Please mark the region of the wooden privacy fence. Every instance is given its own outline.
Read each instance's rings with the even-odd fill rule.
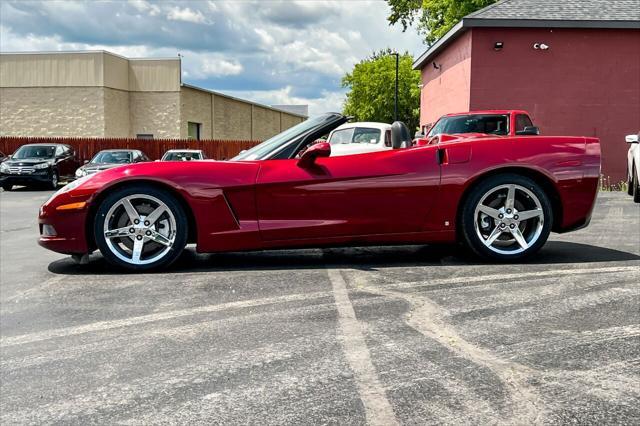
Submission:
[[[153,160],[160,159],[165,152],[170,149],[202,149],[209,158],[220,160],[232,158],[241,151],[257,145],[261,141],[223,140],[164,139],[109,138],[81,138],[59,137],[20,137],[0,136],[0,150],[7,155],[11,154],[22,145],[33,143],[59,143],[71,145],[74,149],[80,161],[90,160],[97,152],[106,149],[139,149]]]

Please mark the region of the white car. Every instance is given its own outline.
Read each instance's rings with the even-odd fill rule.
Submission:
[[[175,149],[173,150],[168,150],[163,156],[160,161],[184,161],[203,160],[207,158],[202,150]]]
[[[327,140],[331,145],[331,156],[338,156],[380,151],[391,150],[391,125],[386,123],[372,122],[356,122],[354,123],[346,123],[338,127],[331,132]]]
[[[625,139],[629,145],[627,171],[628,169],[628,194],[633,196],[634,202],[640,203],[640,148],[639,139],[640,133],[635,135],[627,135]]]

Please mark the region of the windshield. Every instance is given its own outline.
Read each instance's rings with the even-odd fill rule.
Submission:
[[[442,117],[432,128],[426,137],[431,137],[440,134],[480,133],[499,135],[507,135],[509,130],[508,125],[509,120],[507,115],[484,115],[472,114],[465,115]]]
[[[328,113],[308,119],[278,134],[256,146],[248,150],[243,152],[230,160],[233,161],[240,161],[259,160],[267,158],[273,153],[278,151],[290,142],[307,133],[317,127],[318,128],[335,120],[340,115],[333,113]]]
[[[16,151],[12,157],[14,159],[27,159],[31,158],[46,159],[55,157],[54,156],[56,146],[31,145],[31,146],[26,145],[21,147]]]
[[[181,161],[200,160],[202,159],[201,154],[197,152],[166,152],[162,159],[164,161]]]
[[[335,145],[357,143],[365,143],[376,144],[380,142],[381,132],[379,129],[359,127],[337,130],[333,132],[329,140],[330,145]]]
[[[131,152],[127,151],[102,151],[97,154],[90,162],[94,164],[100,163],[105,164],[124,164],[131,163]]]

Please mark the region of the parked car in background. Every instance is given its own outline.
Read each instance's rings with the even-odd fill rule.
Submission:
[[[331,113],[312,117],[227,161],[206,161],[133,164],[85,177],[64,187],[39,209],[40,243],[45,248],[81,258],[98,248],[107,261],[136,272],[166,266],[178,258],[188,242],[196,244],[198,253],[285,248],[461,242],[481,257],[495,261],[519,261],[539,251],[552,231],[562,233],[588,226],[598,190],[600,167],[600,140],[591,137],[537,136],[534,143],[519,143],[521,138],[497,136],[490,137],[448,136],[430,145],[412,146],[410,130],[401,122],[392,123],[390,150],[331,157],[332,144],[315,141],[349,120],[343,114]]]
[[[56,189],[60,181],[74,180],[74,172],[79,164],[73,148],[69,145],[63,144],[28,144],[20,147],[5,161],[0,164],[0,186],[7,191],[11,190],[14,185],[34,186],[38,185],[47,187],[51,189]]]
[[[639,140],[640,132],[635,135],[626,135],[626,141],[629,145],[627,171],[628,169],[628,194],[633,196],[633,201],[640,204],[640,145]]]
[[[477,111],[449,114],[443,116],[431,127],[426,136],[427,139],[443,134],[468,134],[510,136],[540,135],[539,127],[534,126],[529,114],[525,111],[519,110],[487,110],[485,111]]]
[[[331,156],[337,156],[388,150],[391,149],[391,125],[386,123],[372,122],[356,122],[352,123],[347,123],[339,127],[330,133],[327,140],[331,145]]]
[[[8,159],[8,156],[6,155],[1,151],[0,152],[0,163],[1,163]]]
[[[190,150],[176,149],[174,150],[168,150],[163,156],[160,161],[182,161],[203,160],[207,158],[202,150]]]
[[[111,149],[109,150],[103,150],[99,152],[88,162],[76,170],[75,175],[78,178],[111,168],[126,164],[151,161],[142,151],[136,150]]]

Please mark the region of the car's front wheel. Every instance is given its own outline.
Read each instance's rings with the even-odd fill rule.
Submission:
[[[550,233],[553,218],[551,204],[545,190],[528,177],[512,174],[492,176],[475,187],[464,203],[460,223],[463,240],[472,251],[484,258],[502,261],[512,261],[522,259],[535,253],[544,245]]]
[[[5,191],[11,191],[13,189],[13,185],[11,184],[3,184],[2,187],[4,190]]]
[[[132,270],[141,271],[159,268],[167,266],[177,259],[185,247],[188,233],[188,223],[184,210],[178,201],[168,192],[146,185],[134,185],[129,187],[118,189],[106,197],[98,207],[94,223],[94,232],[96,244],[103,255],[110,263]]]

